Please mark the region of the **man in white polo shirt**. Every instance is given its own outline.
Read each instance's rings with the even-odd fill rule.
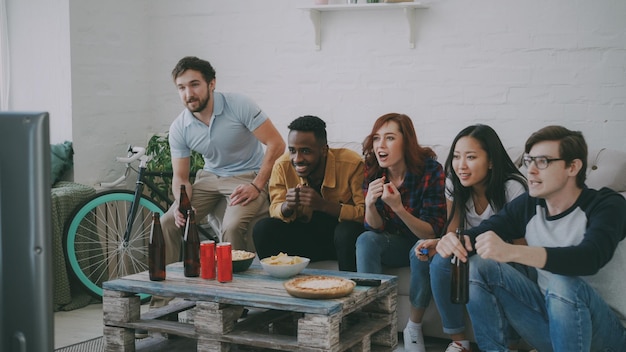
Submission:
[[[261,211],[267,211],[269,203],[266,187],[274,161],[285,151],[285,142],[266,114],[249,98],[240,94],[215,92],[215,71],[209,62],[195,57],[183,57],[172,71],[172,77],[185,108],[170,126],[169,136],[173,173],[172,188],[177,199],[181,185],[185,185],[197,218],[202,218],[211,212],[219,201],[226,198],[227,206],[222,223],[222,240],[232,244],[233,249],[247,249],[246,236],[248,223]],[[178,210],[179,198],[161,219],[166,241],[166,259],[168,263],[178,261],[181,238],[181,228],[185,223],[185,217]],[[204,168],[197,173],[193,186],[189,179],[191,150],[202,153],[205,163]]]

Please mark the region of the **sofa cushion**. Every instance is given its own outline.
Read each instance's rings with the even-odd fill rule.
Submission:
[[[72,142],[66,141],[67,142],[56,144],[52,144],[50,149],[51,151],[51,176],[50,180],[52,185],[61,180],[66,171],[68,171],[73,165],[73,153]]]
[[[598,189],[605,187],[611,188],[615,191],[620,192],[626,191],[626,166],[626,152],[610,149],[603,148],[598,150],[590,150],[588,160],[587,179],[586,183],[588,187]]]

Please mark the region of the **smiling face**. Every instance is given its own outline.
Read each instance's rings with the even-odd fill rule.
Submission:
[[[325,161],[328,149],[327,145],[320,145],[316,139],[313,132],[293,130],[288,134],[288,148],[291,162],[295,170],[299,177],[307,178],[320,179],[324,178],[325,166]]]
[[[215,80],[213,80],[209,83],[206,82],[203,76],[199,71],[188,69],[181,74],[175,79],[175,83],[178,89],[179,95],[184,105],[193,113],[202,112],[207,106],[211,98],[215,85]]]
[[[403,136],[399,129],[399,125],[394,121],[389,121],[382,126],[372,137],[373,145],[373,149],[380,167],[383,168],[390,168],[404,166]]]
[[[458,140],[454,148],[452,166],[461,184],[465,187],[472,187],[476,185],[481,185],[486,183],[491,163],[487,153],[483,148],[480,142],[473,137],[465,136]]]
[[[557,160],[549,163],[545,169],[541,170],[537,168],[534,162],[529,165],[527,174],[529,189],[529,194],[534,197],[543,198],[547,200],[559,195],[567,186],[569,182],[575,182],[575,177],[577,169],[573,172],[572,167],[568,167],[564,160]],[[528,154],[532,157],[543,156],[551,159],[560,157],[559,150],[559,141],[543,141],[533,145]]]

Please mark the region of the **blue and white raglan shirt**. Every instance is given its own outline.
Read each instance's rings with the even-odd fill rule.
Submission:
[[[626,320],[626,300],[623,295],[626,291],[626,241],[622,241],[626,236],[626,199],[621,195],[607,188],[596,190],[585,187],[576,202],[568,209],[560,214],[553,216],[548,216],[545,199],[531,197],[527,192],[506,205],[500,212],[476,227],[464,232],[474,241],[476,236],[491,229],[505,240],[525,238],[529,246],[544,247],[548,255],[544,269],[537,269],[539,286],[543,293],[551,277],[556,275],[579,276],[590,284],[618,314],[623,322]]]

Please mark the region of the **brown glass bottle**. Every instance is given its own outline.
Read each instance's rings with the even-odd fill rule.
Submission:
[[[192,209],[190,200],[186,192],[186,188],[184,184],[181,184],[180,186],[179,205],[178,209],[183,215],[187,220],[187,215],[188,211]],[[181,232],[181,236],[184,236],[184,233],[185,229],[183,228]]]
[[[463,262],[453,255],[451,262],[451,299],[452,303],[461,304],[466,304],[469,300],[469,261]],[[465,243],[463,235],[459,229],[456,230],[457,237],[462,244]]]
[[[183,260],[184,266],[184,275],[187,277],[198,277],[200,273],[200,242],[195,221],[195,216],[193,210],[187,210],[187,221],[185,227],[183,240],[184,244]]]
[[[180,188],[179,205],[178,210],[185,216],[187,216],[187,212],[192,209],[191,203],[186,191],[186,188],[184,184],[181,184]]]
[[[150,234],[149,243],[148,262],[149,260],[149,278],[153,281],[160,281],[165,280],[166,276],[165,261],[165,244],[160,222],[160,214],[154,211]]]

